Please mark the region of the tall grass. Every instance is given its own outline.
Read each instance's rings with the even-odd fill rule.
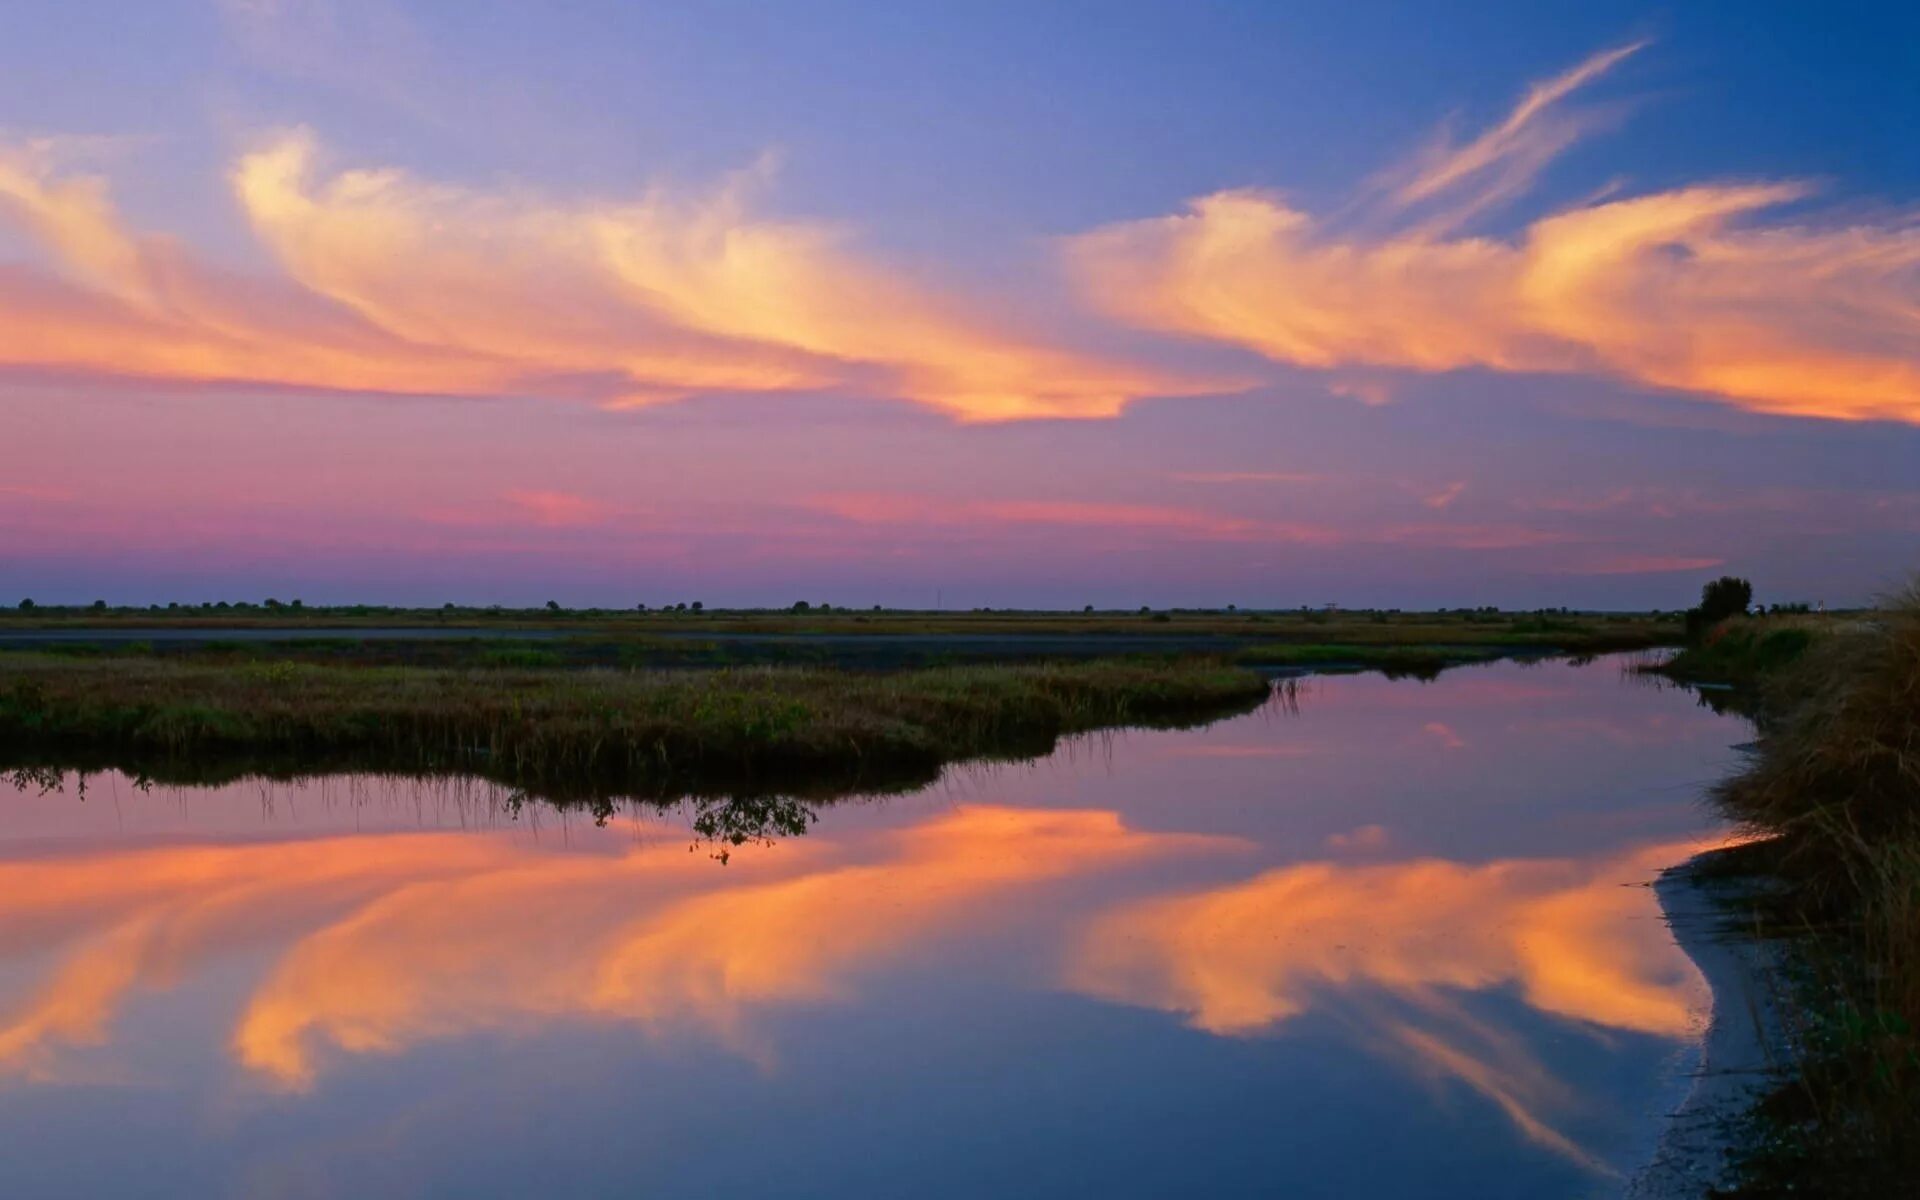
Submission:
[[[1733,1195],[1886,1196],[1911,1193],[1920,1174],[1920,876],[1920,583],[1877,611],[1825,636],[1811,653],[1769,679],[1759,750],[1750,768],[1717,788],[1718,803],[1752,830],[1768,836],[1769,870],[1787,884],[1770,911],[1778,929],[1800,933],[1800,975],[1788,992],[1795,1035],[1794,1078],[1763,1104],[1761,1133]]]
[[[162,658],[75,659],[36,655],[0,656],[0,761],[125,768],[159,777],[194,778],[208,769],[292,775],[336,768],[475,774],[556,796],[710,790],[823,791],[924,782],[955,759],[1044,754],[1062,734],[1135,724],[1179,724],[1252,708],[1269,694],[1256,673],[1208,661],[1099,661],[1068,664],[937,669],[882,675],[785,667],[690,671],[334,666],[291,661],[224,663]]]

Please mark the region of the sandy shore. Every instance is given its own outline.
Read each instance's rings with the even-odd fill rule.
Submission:
[[[1710,1024],[1688,1068],[1693,1082],[1683,1103],[1669,1119],[1652,1159],[1630,1182],[1625,1191],[1626,1200],[1700,1200],[1708,1188],[1724,1182],[1728,1147],[1739,1132],[1737,1123],[1757,1095],[1767,1086],[1781,1057],[1782,1032],[1770,985],[1777,951],[1774,945],[1730,928],[1727,902],[1740,896],[1741,884],[1701,878],[1695,868],[1710,852],[1665,871],[1654,886],[1676,940],[1703,973],[1714,994]]]

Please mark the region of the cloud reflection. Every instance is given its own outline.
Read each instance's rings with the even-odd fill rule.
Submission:
[[[1227,1037],[1265,1033],[1317,1007],[1343,1012],[1360,1024],[1364,1036],[1421,1073],[1457,1079],[1495,1102],[1529,1138],[1587,1165],[1598,1165],[1552,1124],[1549,1114],[1575,1106],[1574,1095],[1517,1039],[1471,1017],[1464,995],[1510,989],[1534,1009],[1592,1027],[1680,1039],[1693,1033],[1708,996],[1704,979],[1666,931],[1652,889],[1633,886],[1712,843],[1657,844],[1599,860],[1517,859],[1470,865],[1430,858],[1382,865],[1299,864],[1216,888],[1131,904],[1100,917],[1074,952],[1065,974],[1071,987],[1099,998],[1180,1014],[1191,1027]]]
[[[967,915],[1022,888],[1108,869],[1153,856],[1238,845],[1230,839],[1131,830],[1114,813],[965,806],[901,832],[838,841],[816,838],[770,846],[722,870],[675,839],[596,853],[545,850],[493,835],[377,834],[240,845],[171,847],[0,865],[6,916],[0,954],[57,956],[56,966],[0,1024],[0,1072],[46,1079],[57,1069],[60,1047],[104,1042],[115,1014],[137,991],[169,988],[219,956],[250,950],[270,955],[274,964],[241,1012],[230,1043],[240,1064],[283,1087],[310,1086],[324,1046],[352,1053],[393,1053],[429,1038],[530,1026],[568,1016],[710,1035],[737,1052],[765,1059],[749,1018],[767,1005],[824,1002],[850,997],[856,975],[963,926]]]

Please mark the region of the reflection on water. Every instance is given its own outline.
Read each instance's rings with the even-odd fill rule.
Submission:
[[[33,1197],[136,1190],[181,1195],[865,1194],[1590,1195],[1645,1153],[1708,999],[1698,973],[1668,938],[1647,880],[1716,838],[1693,798],[1743,732],[1684,695],[1632,686],[1604,661],[1466,670],[1427,684],[1362,677],[1312,681],[1291,704],[1206,728],[1082,741],[1031,767],[960,773],[914,797],[830,806],[636,808],[600,825],[514,804],[506,793],[365,779],[192,791],[23,779],[0,797],[0,1195]]]
[[[1248,880],[1184,895],[1133,903],[1097,919],[1078,952],[1068,977],[1092,995],[1181,1014],[1193,1027],[1224,1036],[1264,1032],[1320,1003],[1365,1007],[1371,1034],[1418,1069],[1456,1078],[1493,1100],[1529,1137],[1583,1164],[1604,1167],[1554,1127],[1541,1109],[1564,1107],[1578,1099],[1525,1045],[1473,1017],[1459,995],[1511,987],[1534,1009],[1591,1026],[1685,1039],[1710,996],[1692,963],[1667,935],[1648,893],[1628,887],[1714,843],[1694,841],[1657,844],[1594,860],[1501,860],[1470,866],[1439,860],[1358,866],[1314,863],[1278,868]]]

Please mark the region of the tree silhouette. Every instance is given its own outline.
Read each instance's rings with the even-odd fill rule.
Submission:
[[[1689,638],[1698,638],[1727,618],[1746,613],[1752,601],[1753,589],[1750,581],[1740,577],[1724,576],[1705,585],[1702,590],[1700,603],[1686,613],[1686,627]]]

